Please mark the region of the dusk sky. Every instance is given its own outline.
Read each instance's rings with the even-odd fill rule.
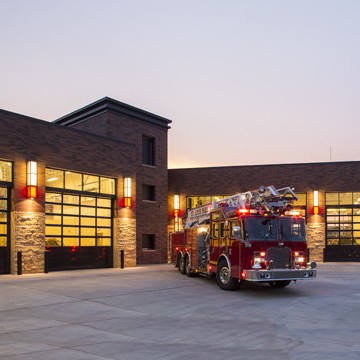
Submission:
[[[107,96],[172,120],[169,136],[169,168],[188,167],[341,161],[360,160],[360,0],[97,0],[0,0],[0,108],[41,119],[51,121],[99,99]]]

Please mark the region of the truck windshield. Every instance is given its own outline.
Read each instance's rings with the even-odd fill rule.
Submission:
[[[277,224],[275,219],[269,218],[263,218],[244,218],[244,228],[245,240],[277,240]]]
[[[304,219],[300,218],[283,218],[281,219],[280,220],[280,235],[282,240],[291,241],[305,241],[305,228]]]

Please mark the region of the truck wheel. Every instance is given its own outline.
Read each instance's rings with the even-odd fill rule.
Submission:
[[[274,288],[282,288],[287,286],[292,282],[289,280],[285,280],[283,281],[275,281],[269,282],[269,285]]]
[[[186,272],[185,263],[185,259],[183,255],[181,255],[179,266],[179,270],[181,274],[185,274]]]
[[[179,268],[180,264],[181,255],[179,252],[176,259],[175,267],[178,268]]]
[[[229,290],[229,291],[237,289],[239,285],[238,280],[238,279],[231,277],[230,270],[229,268],[226,260],[221,260],[217,268],[216,277],[217,283],[221,289],[225,290]]]
[[[191,269],[189,257],[187,255],[185,258],[185,272],[188,277],[193,277],[194,275],[194,274]]]

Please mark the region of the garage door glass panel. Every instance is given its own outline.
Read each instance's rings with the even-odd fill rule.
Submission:
[[[6,247],[7,245],[7,237],[5,236],[0,235],[0,247]]]
[[[79,239],[78,237],[74,238],[68,237],[64,237],[63,242],[63,246],[79,246]]]

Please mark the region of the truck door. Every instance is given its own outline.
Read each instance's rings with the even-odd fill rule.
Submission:
[[[235,278],[240,278],[241,266],[240,262],[241,256],[240,257],[241,245],[241,229],[239,223],[235,220],[231,220],[228,225],[229,231],[228,229],[229,234],[228,239],[228,254],[231,264],[231,276]]]

